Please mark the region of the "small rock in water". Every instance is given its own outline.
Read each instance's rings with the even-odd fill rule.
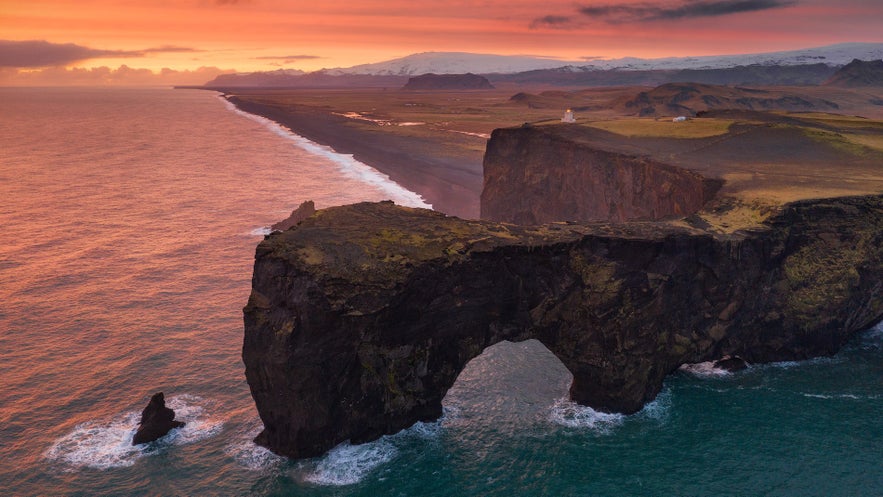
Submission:
[[[747,368],[747,364],[745,360],[737,356],[727,356],[714,362],[714,367],[720,369],[731,372],[741,371]]]
[[[150,401],[143,411],[137,432],[134,436],[132,444],[135,445],[152,442],[166,435],[171,429],[176,428],[183,427],[186,423],[174,420],[175,414],[173,410],[165,406],[164,396],[162,392],[158,392],[152,396]]]

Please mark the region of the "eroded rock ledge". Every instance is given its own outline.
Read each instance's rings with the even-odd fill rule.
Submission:
[[[342,441],[363,442],[442,415],[441,401],[466,363],[487,347],[503,340],[539,339],[574,375],[571,395],[574,401],[606,411],[634,412],[659,393],[664,377],[683,363],[738,356],[750,362],[793,360],[834,353],[853,332],[870,326],[883,315],[883,195],[800,202],[788,205],[759,229],[722,236],[658,223],[566,224],[526,227],[447,217],[432,211],[399,207],[389,203],[366,203],[322,210],[293,229],[269,235],[257,248],[252,294],[245,309],[244,359],[247,379],[265,428],[256,440],[277,453],[297,458],[319,455]]]

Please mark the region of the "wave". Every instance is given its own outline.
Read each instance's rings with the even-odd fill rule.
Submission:
[[[172,430],[169,434],[155,442],[133,446],[132,441],[140,419],[141,411],[131,411],[123,413],[109,421],[88,421],[75,426],[71,432],[57,439],[44,454],[45,459],[66,464],[69,470],[85,468],[104,470],[115,468],[132,466],[139,458],[161,452],[173,446],[189,444],[215,435],[223,429],[223,422],[210,415],[206,410],[207,402],[198,396],[183,394],[167,398],[167,406],[175,410],[176,419],[187,423],[184,427]]]
[[[248,236],[260,236],[262,237],[268,235],[272,232],[272,228],[268,227],[264,227],[256,228],[252,230],[248,233]]]
[[[340,444],[321,457],[312,461],[301,463],[297,471],[300,480],[316,485],[329,486],[343,486],[356,484],[362,481],[380,467],[394,459],[399,453],[401,446],[411,444],[415,438],[422,441],[434,439],[440,434],[448,414],[447,409],[443,417],[433,422],[418,422],[406,429],[392,435],[386,435],[375,441],[356,445],[346,442]]]
[[[263,428],[260,418],[255,417],[246,427],[235,432],[233,437],[235,441],[225,446],[224,452],[235,460],[240,466],[252,471],[267,471],[280,466],[289,460],[285,457],[277,455],[268,449],[256,444],[253,440]]]
[[[355,484],[361,481],[370,473],[380,466],[392,460],[399,451],[387,436],[376,441],[358,445],[352,445],[347,442],[341,444],[334,448],[316,462],[303,476],[304,481],[319,485],[329,485],[338,486]]]
[[[227,100],[223,95],[218,95],[228,109],[251,120],[263,125],[275,134],[292,142],[298,147],[309,153],[329,160],[336,165],[341,173],[350,178],[377,188],[397,204],[405,206],[431,209],[432,205],[427,203],[420,195],[405,188],[391,180],[389,176],[359,161],[355,160],[352,154],[344,154],[336,152],[333,148],[314,142],[296,134],[288,128],[270,119],[243,111]]]
[[[557,401],[552,407],[550,411],[549,418],[553,423],[570,428],[587,428],[601,434],[607,434],[611,432],[613,428],[621,425],[627,417],[623,414],[599,412],[587,406],[583,406],[565,398]]]
[[[875,400],[881,397],[878,395],[866,395],[844,394],[821,394],[805,393],[801,393],[802,396],[810,398],[827,399],[838,399],[861,400]]]
[[[703,377],[707,378],[712,377],[720,377],[733,375],[731,372],[722,368],[716,367],[714,361],[708,361],[706,362],[688,364],[684,364],[679,367],[679,370],[693,375],[699,377]]]

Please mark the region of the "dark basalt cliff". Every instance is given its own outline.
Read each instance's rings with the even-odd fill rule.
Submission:
[[[481,197],[481,219],[523,224],[538,224],[559,221],[599,221],[656,220],[673,217],[683,217],[698,211],[712,198],[723,182],[706,178],[696,172],[662,163],[649,158],[609,151],[575,141],[565,125],[494,129],[484,157],[484,185]]]
[[[883,195],[790,203],[757,230],[721,236],[673,227],[664,223],[566,224],[527,227],[451,218],[432,211],[369,203],[321,210],[291,230],[269,234],[257,249],[252,293],[245,309],[244,359],[247,380],[265,428],[256,440],[277,453],[299,458],[319,455],[343,441],[365,442],[442,414],[441,401],[466,363],[487,347],[503,340],[539,339],[574,374],[571,395],[574,401],[606,411],[635,412],[660,391],[664,377],[682,364],[738,356],[750,362],[793,360],[834,353],[853,332],[868,327],[883,315]]]

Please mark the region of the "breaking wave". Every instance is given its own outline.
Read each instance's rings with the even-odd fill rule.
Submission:
[[[89,468],[103,470],[134,465],[139,458],[161,452],[171,447],[188,444],[216,435],[223,427],[223,422],[207,413],[207,402],[197,396],[184,394],[168,398],[167,406],[173,409],[176,415],[175,419],[187,423],[184,427],[172,430],[169,434],[155,442],[133,446],[132,441],[140,419],[140,411],[128,411],[109,421],[89,421],[79,424],[69,433],[57,439],[44,454],[46,459],[66,464],[70,469]]]
[[[354,159],[353,155],[338,153],[333,148],[314,142],[296,134],[286,127],[270,119],[243,111],[227,100],[224,96],[219,96],[229,110],[263,125],[275,134],[292,142],[298,147],[311,154],[325,158],[337,166],[340,172],[350,178],[375,187],[386,195],[398,205],[431,209],[432,205],[425,202],[423,198],[416,193],[406,189],[393,181],[385,174],[361,162]]]
[[[607,434],[611,432],[613,428],[621,425],[627,417],[623,414],[598,412],[587,406],[583,406],[568,399],[561,399],[552,406],[550,411],[549,418],[553,423],[570,428],[587,428],[602,434]]]
[[[338,486],[355,484],[361,481],[370,473],[380,466],[392,460],[399,451],[387,436],[376,441],[358,445],[352,445],[347,442],[340,444],[315,462],[309,464],[314,466],[308,469],[302,477],[304,481],[319,485],[329,485]]]

